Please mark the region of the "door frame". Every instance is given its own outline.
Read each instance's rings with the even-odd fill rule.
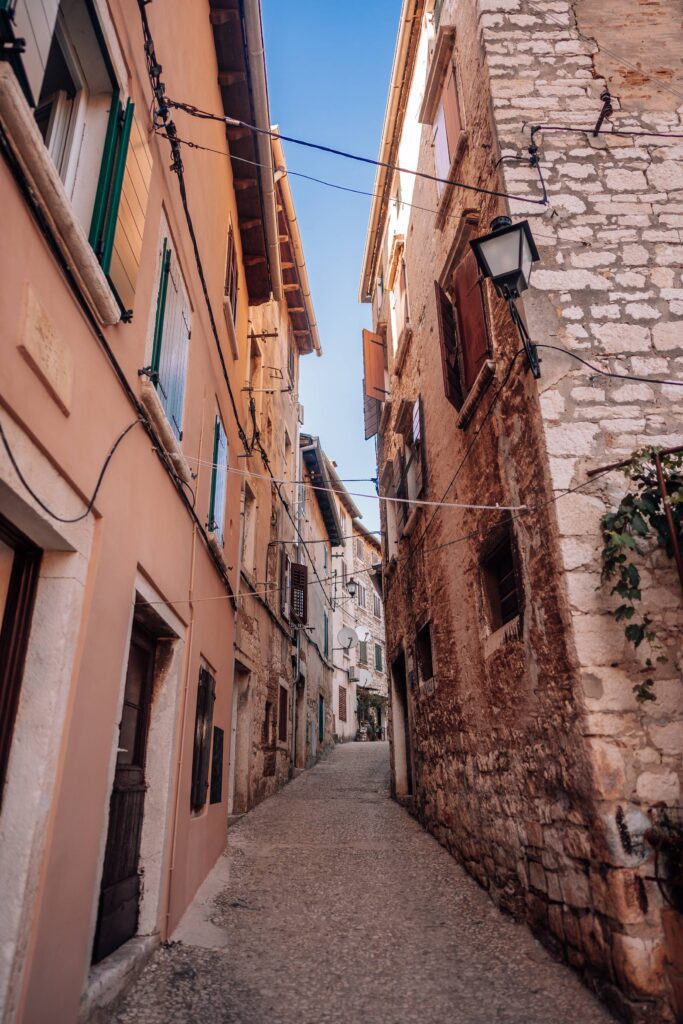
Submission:
[[[122,712],[129,652],[134,621],[142,608],[145,616],[144,626],[157,641],[152,696],[148,723],[145,802],[140,849],[139,869],[145,878],[140,897],[137,936],[164,934],[162,914],[165,909],[166,881],[170,856],[176,752],[179,739],[178,717],[183,681],[187,671],[184,666],[186,625],[168,605],[147,578],[138,571],[132,590],[131,611],[121,659],[120,685],[115,720],[112,724],[112,742],[95,887],[92,896],[89,955],[94,941],[109,821],[109,805],[115,776],[120,720]],[[88,965],[85,982],[85,991],[108,963],[108,957],[94,965]],[[116,956],[126,943],[110,956]]]

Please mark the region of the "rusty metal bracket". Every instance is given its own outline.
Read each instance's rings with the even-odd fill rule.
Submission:
[[[613,113],[612,99],[609,89],[606,87],[601,94],[599,98],[603,101],[603,106],[598,118],[595,128],[593,131],[593,136],[596,137],[600,134],[600,129],[605,119],[610,117]]]

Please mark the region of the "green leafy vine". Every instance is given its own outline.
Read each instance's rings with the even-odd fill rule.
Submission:
[[[622,499],[617,510],[604,515],[601,521],[603,542],[602,555],[602,581],[615,581],[610,592],[619,596],[621,603],[612,611],[617,622],[625,622],[624,634],[637,650],[645,641],[649,646],[650,654],[645,660],[644,675],[652,670],[655,662],[667,662],[652,616],[640,610],[641,592],[641,573],[634,559],[644,554],[641,544],[653,537],[670,558],[674,558],[674,548],[657,479],[654,457],[656,450],[650,448],[634,453],[633,458],[623,471],[633,485]],[[679,544],[683,543],[683,452],[660,455],[666,493],[665,499],[670,507]],[[633,687],[636,700],[642,703],[656,700],[653,677],[649,675]]]

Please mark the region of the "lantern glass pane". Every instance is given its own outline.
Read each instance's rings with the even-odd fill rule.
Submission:
[[[520,248],[519,231],[513,231],[498,235],[494,234],[480,243],[482,252],[490,270],[491,275],[493,279],[512,273],[519,269]]]
[[[521,233],[522,241],[522,252],[521,267],[525,283],[529,284],[533,262],[533,258],[526,232],[522,231]]]

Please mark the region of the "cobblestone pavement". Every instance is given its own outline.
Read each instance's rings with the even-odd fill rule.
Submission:
[[[181,940],[159,950],[112,1021],[122,1024],[343,1024],[599,1024],[612,1020],[568,968],[554,962],[527,930],[499,913],[484,892],[470,879],[443,848],[389,797],[388,744],[346,744],[230,828],[229,846],[178,931]]]

